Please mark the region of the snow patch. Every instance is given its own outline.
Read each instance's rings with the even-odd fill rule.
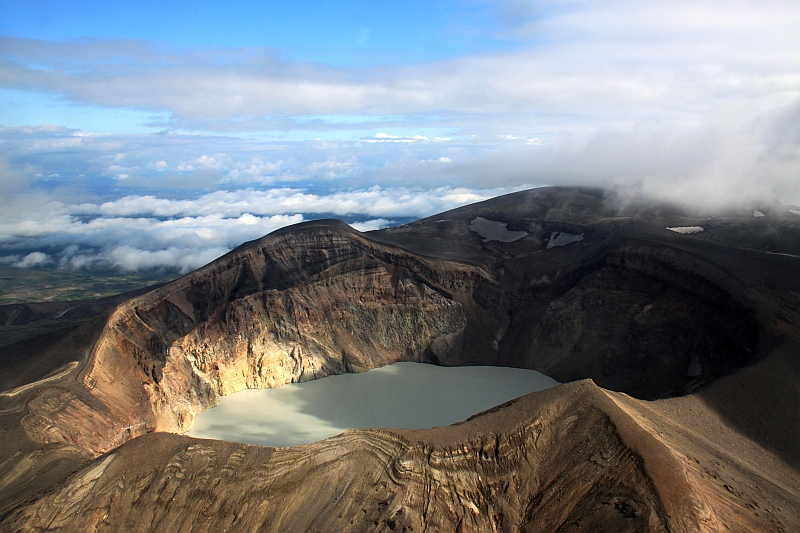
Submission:
[[[562,247],[572,243],[580,241],[584,239],[584,233],[577,235],[564,232],[553,232],[545,249],[549,249],[556,246]]]
[[[667,227],[668,230],[681,234],[690,234],[702,232],[704,231],[704,228],[700,226],[686,226],[684,227]]]
[[[506,223],[488,220],[481,217],[478,217],[472,220],[468,228],[469,230],[477,233],[484,238],[483,242],[496,241],[509,243],[523,238],[529,234],[525,231],[509,231]]]
[[[11,266],[22,268],[33,268],[42,266],[52,262],[52,258],[47,254],[40,252],[32,252]]]

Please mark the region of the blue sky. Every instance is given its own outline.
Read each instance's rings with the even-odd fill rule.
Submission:
[[[515,0],[475,0],[428,2],[60,2],[34,1],[0,3],[0,262],[28,266],[154,268],[190,269],[245,240],[308,217],[339,215],[367,230],[527,187],[556,183],[615,187],[633,194],[710,206],[770,198],[800,204],[800,6],[795,1]]]
[[[80,1],[4,2],[0,10],[4,35],[62,42],[85,38],[109,40],[126,39],[145,41],[183,50],[258,46],[268,48],[281,58],[294,61],[313,61],[333,66],[352,67],[388,63],[410,63],[455,57],[469,53],[504,50],[515,46],[513,40],[500,35],[498,31],[504,24],[503,15],[486,2],[431,1],[381,2],[355,1],[322,1],[300,2],[279,1],[205,2],[124,2]]]

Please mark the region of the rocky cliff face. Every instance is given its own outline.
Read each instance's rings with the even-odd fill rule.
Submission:
[[[520,343],[518,355],[524,366],[535,368],[565,382],[590,377],[604,387],[628,393],[640,398],[651,399],[685,394],[718,377],[743,366],[754,356],[759,339],[759,326],[750,303],[745,300],[743,289],[716,266],[702,258],[668,246],[634,241],[627,242],[605,256],[597,268],[548,305],[541,318],[525,336],[526,343]]]

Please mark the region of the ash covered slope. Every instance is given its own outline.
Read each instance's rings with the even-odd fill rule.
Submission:
[[[241,247],[204,268],[162,288],[122,304],[101,320],[88,321],[60,342],[77,355],[91,348],[78,369],[67,368],[1,396],[0,509],[3,530],[84,530],[99,527],[151,531],[160,529],[275,531],[396,529],[400,526],[446,530],[562,530],[582,524],[597,530],[790,530],[798,525],[796,470],[798,462],[797,412],[784,407],[798,403],[798,257],[760,250],[736,236],[758,234],[745,214],[707,221],[654,208],[618,209],[591,190],[539,189],[491,200],[397,228],[362,235],[338,221],[320,221],[287,228]],[[196,413],[215,404],[221,394],[375,367],[402,359],[446,364],[502,364],[534,368],[563,381],[591,377],[600,385],[645,399],[694,394],[647,404],[584,382],[537,394],[463,425],[422,432],[356,432],[328,442],[279,451],[156,434],[133,438],[144,433],[186,429]],[[777,212],[757,220],[781,228],[780,235],[798,235],[796,221]],[[665,227],[707,225],[706,233],[680,235]]]

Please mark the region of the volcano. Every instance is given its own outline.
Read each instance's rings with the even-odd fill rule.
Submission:
[[[244,531],[590,532],[800,531],[800,214],[776,202],[704,214],[648,202],[622,202],[608,192],[574,188],[540,188],[499,197],[397,227],[362,233],[337,220],[318,220],[287,227],[239,247],[210,264],[169,284],[104,300],[1,306],[0,316],[0,531]],[[234,392],[363,371],[405,360],[446,366],[491,365],[534,369],[564,384],[512,400],[454,425],[423,430],[353,429],[330,439],[298,447],[274,448],[184,437],[195,416]]]

